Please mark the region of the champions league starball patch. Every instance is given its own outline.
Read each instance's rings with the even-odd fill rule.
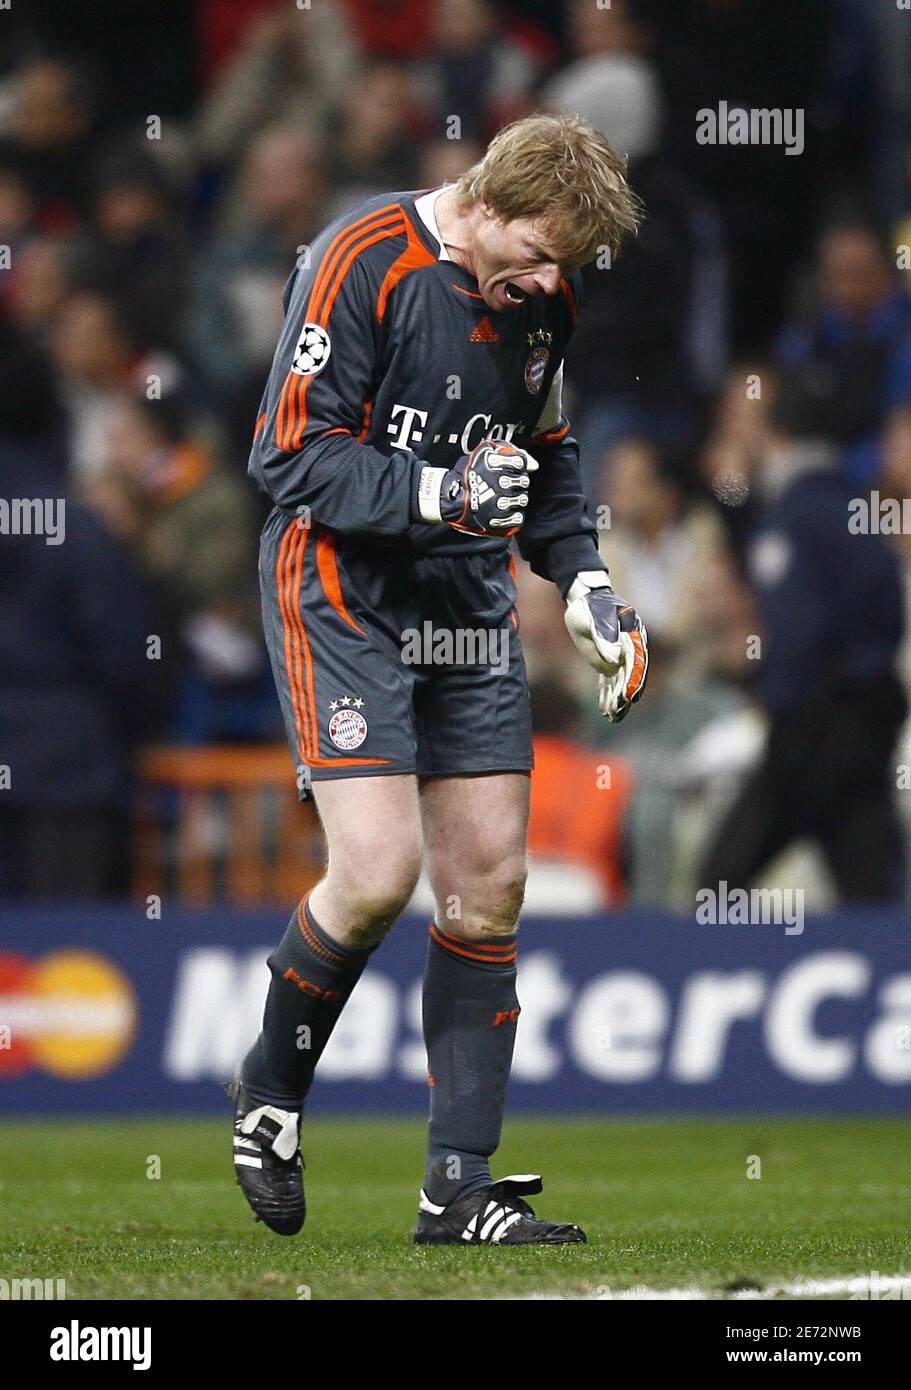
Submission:
[[[549,357],[549,351],[546,347],[538,346],[531,351],[526,362],[524,376],[526,386],[529,392],[534,395],[540,392]]]
[[[312,376],[321,371],[328,360],[331,350],[331,344],[329,336],[325,329],[319,325],[309,322],[304,324],[292,359],[291,370],[300,376]]]

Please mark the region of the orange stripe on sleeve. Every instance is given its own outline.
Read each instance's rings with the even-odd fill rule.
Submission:
[[[394,204],[366,215],[340,230],[329,244],[314,281],[304,314],[304,322],[319,322],[318,311],[328,285],[346,246],[364,232],[376,226],[401,227],[401,210]],[[280,395],[276,425],[276,445],[287,452],[291,452],[290,441],[303,401],[309,379],[289,370]]]
[[[345,277],[357,256],[371,245],[399,233],[401,227],[394,228],[376,233],[352,247],[340,267],[338,275],[319,310],[317,321],[322,327],[326,326],[333,306]],[[306,395],[311,377],[297,377],[301,384],[291,398],[291,416],[286,436],[287,442],[285,447],[287,452],[295,452],[301,448],[307,422]]]
[[[401,234],[407,228],[400,210],[394,207],[392,216],[385,210],[362,220],[334,239],[321,267],[308,302],[305,321],[326,327],[333,307],[346,275],[356,258],[370,246],[382,240]],[[301,448],[307,421],[306,398],[311,378],[289,371],[282,393],[280,412],[284,409],[279,425],[279,446],[286,452],[294,452]]]

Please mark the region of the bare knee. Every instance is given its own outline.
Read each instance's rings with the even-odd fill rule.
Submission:
[[[314,910],[318,918],[320,909],[330,912],[333,924],[326,928],[343,943],[355,949],[367,949],[378,944],[388,932],[407,905],[415,889],[421,866],[421,844],[401,841],[397,844],[376,845],[342,855],[330,855],[327,877],[314,893]]]
[[[515,932],[524,898],[527,870],[526,857],[524,849],[507,852],[459,873],[448,865],[446,891],[436,893],[440,926],[471,939],[510,935]]]

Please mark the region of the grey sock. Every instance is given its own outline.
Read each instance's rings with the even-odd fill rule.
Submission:
[[[279,946],[268,961],[272,976],[264,1013],[262,1031],[241,1066],[242,1085],[255,1101],[299,1110],[312,1084],[314,1071],[334,1027],[369,958],[370,951],[351,950],[334,941],[319,927],[305,899],[296,911]]]
[[[432,1201],[443,1206],[459,1195],[491,1183],[489,1159],[499,1145],[519,1009],[516,993],[516,936],[498,937],[477,943],[445,932],[431,924],[423,992],[423,1022],[430,1074],[430,1124],[424,1191]]]

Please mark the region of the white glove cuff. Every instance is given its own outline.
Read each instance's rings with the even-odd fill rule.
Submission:
[[[421,517],[425,522],[438,524],[442,523],[440,500],[442,486],[447,470],[442,468],[426,465],[421,470],[419,478],[418,505]]]
[[[566,602],[570,603],[575,599],[583,597],[594,588],[612,587],[609,573],[605,571],[589,571],[578,573],[566,596]]]

